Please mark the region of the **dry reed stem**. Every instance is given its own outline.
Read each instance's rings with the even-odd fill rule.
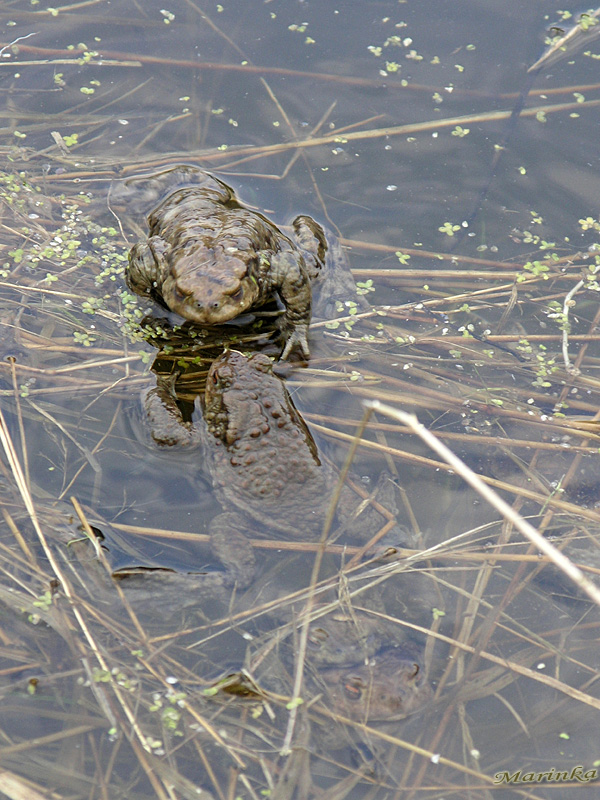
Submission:
[[[600,589],[587,578],[561,551],[556,548],[498,495],[460,459],[421,424],[415,416],[386,405],[378,401],[366,401],[367,407],[398,420],[407,426],[424,441],[479,494],[540,550],[566,575],[600,607]]]
[[[310,616],[314,601],[314,592],[317,584],[327,539],[331,529],[343,486],[356,452],[357,447],[367,425],[371,414],[367,411],[364,415],[353,439],[330,501],[312,571],[309,584],[305,615],[300,632],[293,691],[290,703],[290,718],[282,749],[283,754],[289,754],[301,694],[309,628],[311,620]]]
[[[56,559],[40,526],[33,502],[25,481],[2,411],[0,409],[0,439],[26,508],[41,545],[52,569],[71,605],[73,613],[90,648],[101,669],[107,674],[111,674],[104,657],[77,605],[77,599],[74,595],[72,589]],[[111,678],[110,686],[126,716],[129,724],[142,745],[149,753],[151,750],[130,709],[119,686]]]

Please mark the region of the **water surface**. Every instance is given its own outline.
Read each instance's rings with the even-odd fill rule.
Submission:
[[[183,609],[176,618],[150,610],[138,630],[103,570],[78,577],[95,562],[91,546],[66,547],[79,531],[71,496],[105,537],[105,553],[112,569],[144,565],[196,571],[215,564],[200,536],[219,509],[199,454],[159,450],[149,442],[140,413],[140,393],[151,383],[156,347],[139,334],[139,303],[126,291],[122,273],[128,248],[146,231],[142,213],[111,200],[119,180],[184,161],[215,173],[280,226],[306,212],[340,233],[357,281],[373,280],[369,299],[378,315],[311,331],[312,363],[292,370],[286,380],[324,455],[340,468],[368,397],[411,410],[546,535],[575,538],[588,556],[596,545],[598,513],[596,242],[598,238],[597,45],[593,42],[536,74],[520,118],[508,120],[552,25],[568,29],[555,1],[489,3],[476,0],[357,3],[309,2],[224,3],[87,1],[51,10],[20,0],[0,11],[2,98],[2,316],[5,353],[16,357],[2,366],[1,404],[26,488],[17,487],[18,466],[3,460],[3,766],[17,780],[73,797],[193,797],[197,786],[217,797],[308,796],[335,789],[340,797],[409,797],[409,789],[446,798],[470,796],[592,797],[592,786],[536,776],[597,767],[597,611],[553,574],[542,584],[530,579],[540,564],[515,532],[412,434],[385,416],[372,417],[352,467],[368,487],[390,469],[406,494],[397,516],[420,548],[445,543],[443,558],[415,560],[410,569],[436,596],[421,619],[435,703],[406,721],[363,729],[338,722],[342,734],[328,743],[317,731],[324,714],[314,710],[312,739],[298,729],[295,762],[279,755],[290,711],[278,706],[274,717],[238,697],[228,706],[201,693],[224,670],[240,670],[249,639],[272,628],[270,617],[229,624],[221,608]],[[313,557],[264,550],[265,574],[274,567],[283,591],[307,585]],[[401,561],[385,580],[386,613],[403,620],[408,582]],[[188,375],[207,368],[210,354],[177,352]],[[55,586],[56,565],[71,587],[71,598]],[[342,561],[331,555],[322,575],[337,576]],[[40,524],[37,533],[22,495],[30,494]],[[493,783],[503,773],[522,775],[507,786]]]

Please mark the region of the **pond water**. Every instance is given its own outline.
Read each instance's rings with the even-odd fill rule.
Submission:
[[[308,587],[318,546],[273,529],[273,502],[248,521],[260,567],[247,592],[198,591],[223,575],[206,541],[211,523],[223,509],[202,448],[158,447],[150,436],[141,397],[172,375],[181,408],[201,426],[200,401],[207,370],[224,345],[277,358],[282,348],[261,316],[210,334],[191,330],[127,289],[123,275],[130,246],[147,235],[144,204],[122,190],[128,180],[184,163],[209,171],[234,188],[241,202],[285,228],[297,214],[309,214],[337,234],[371,309],[337,308],[337,318],[310,326],[311,360],[276,367],[331,474],[343,467],[368,400],[378,400],[416,416],[525,518],[593,576],[599,564],[598,301],[599,180],[597,139],[600,44],[592,31],[532,72],[549,36],[567,34],[583,11],[553,0],[416,0],[368,2],[292,1],[201,3],[190,0],[90,0],[51,7],[34,0],[14,0],[0,8],[0,89],[6,107],[0,132],[0,286],[2,439],[0,581],[0,794],[12,798],[241,798],[596,797],[599,770],[598,607],[541,557],[537,549],[403,423],[378,411],[370,417],[352,461],[350,481],[373,502],[380,475],[392,474],[395,557],[354,567],[350,562],[365,540],[346,530],[325,555],[317,577],[330,582],[313,603],[333,602],[338,612],[311,629],[301,704],[290,702],[301,640],[287,597]],[[368,714],[395,680],[423,697],[410,715]],[[341,637],[336,663],[310,653],[326,637]],[[329,484],[318,496],[298,500],[307,516],[327,507]],[[346,642],[348,618],[363,633],[359,645]],[[292,464],[280,453],[280,472],[291,476]]]

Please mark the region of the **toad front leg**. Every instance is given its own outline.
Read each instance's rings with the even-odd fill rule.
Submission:
[[[126,281],[130,289],[140,296],[160,296],[160,288],[169,273],[169,268],[167,256],[171,249],[169,244],[159,236],[153,236],[146,240],[138,242],[131,249],[129,256],[129,265],[126,271]]]
[[[285,306],[285,312],[281,321],[281,330],[286,343],[280,360],[287,360],[293,349],[297,349],[306,360],[310,355],[307,338],[311,315],[312,290],[303,257],[297,253],[291,252],[283,252],[274,257],[271,267],[277,290]]]

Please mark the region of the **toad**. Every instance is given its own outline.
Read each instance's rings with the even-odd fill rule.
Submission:
[[[237,512],[236,528],[244,527],[241,517],[259,522],[259,528],[303,541],[317,539],[322,531],[338,476],[337,472],[322,461],[308,427],[294,405],[283,381],[274,374],[271,360],[265,354],[257,353],[249,357],[231,349],[223,353],[211,366],[206,382],[203,425],[199,426],[205,457],[217,497],[224,508],[237,510],[226,512],[227,516]],[[354,512],[363,500],[348,487],[343,486],[336,512],[336,521],[345,529],[360,528],[363,543],[387,521],[369,505],[354,521]]]
[[[207,376],[203,418],[197,425],[206,468],[223,511],[211,519],[208,529],[218,568],[184,575],[166,570],[126,569],[115,572],[138,614],[142,610],[161,619],[187,608],[204,608],[209,600],[229,607],[234,589],[239,593],[250,586],[261,594],[262,603],[273,586],[278,615],[287,603],[281,595],[281,584],[265,575],[258,582],[255,553],[248,537],[277,536],[298,541],[316,540],[321,535],[339,474],[322,461],[310,431],[292,401],[283,381],[274,373],[271,360],[261,352],[250,357],[230,349],[214,361]],[[382,614],[364,608],[350,611],[335,605],[332,609],[315,607],[309,631],[307,658],[309,691],[324,692],[328,706],[356,721],[401,719],[419,710],[431,697],[431,688],[425,676],[422,647],[403,633],[403,628]],[[344,484],[336,509],[332,537],[345,535],[362,544],[386,524],[386,517]],[[282,694],[289,693],[290,659],[282,648],[283,661],[265,663],[268,669],[257,675],[262,686]],[[302,609],[297,605],[276,632],[269,629],[265,648],[269,650],[274,637],[292,643]],[[401,592],[413,595],[403,605],[424,604],[409,576],[404,575]],[[177,405],[171,411],[162,405],[170,426],[177,425]],[[161,404],[156,404],[155,413],[160,416]],[[395,537],[404,535],[396,529]]]
[[[313,610],[313,620],[309,628],[306,657],[307,669],[306,677],[310,685],[324,692],[329,705],[338,713],[357,721],[402,719],[421,709],[432,697],[432,690],[422,666],[424,649],[416,640],[410,639],[394,621],[385,615],[365,609],[353,608],[340,604],[332,610],[317,605]],[[277,680],[287,671],[281,666],[274,669],[272,660],[263,666],[264,682],[268,685],[272,676]],[[265,650],[270,647],[271,635],[266,637]],[[261,650],[254,655],[254,660],[261,660]]]
[[[151,421],[154,439],[167,443],[193,443],[202,447],[204,466],[223,511],[210,522],[210,529],[219,559],[235,572],[235,562],[244,551],[239,541],[242,532],[249,532],[252,537],[277,534],[281,537],[299,541],[317,540],[322,532],[339,475],[333,467],[323,462],[308,427],[294,405],[283,380],[273,373],[273,362],[264,354],[256,353],[248,357],[234,349],[225,352],[212,363],[206,379],[203,416],[195,422],[184,419],[175,394],[167,381],[147,392],[144,398],[146,417]],[[342,486],[334,517],[334,537],[346,532],[362,545],[384,526],[393,527],[389,537],[401,542],[407,536],[393,520],[396,488],[384,475],[376,492],[378,502],[392,509],[387,518],[347,485]],[[229,537],[236,537],[233,559],[218,550]],[[249,585],[252,573],[235,576],[240,585]]]
[[[279,326],[285,342],[281,358],[285,361],[295,349],[305,358],[310,357],[307,336],[313,306],[312,287],[320,286],[323,303],[351,298],[356,304],[369,305],[359,296],[341,249],[315,220],[305,215],[296,216],[292,224],[292,234],[288,237],[265,216],[241,204],[232,189],[219,179],[196,168],[181,165],[158,175],[137,179],[141,191],[171,190],[148,215],[149,236],[131,248],[126,276],[127,286],[138,295],[150,297],[187,320],[207,327],[222,324],[264,304],[275,294],[279,297],[285,309]],[[129,184],[135,188],[136,179]]]

